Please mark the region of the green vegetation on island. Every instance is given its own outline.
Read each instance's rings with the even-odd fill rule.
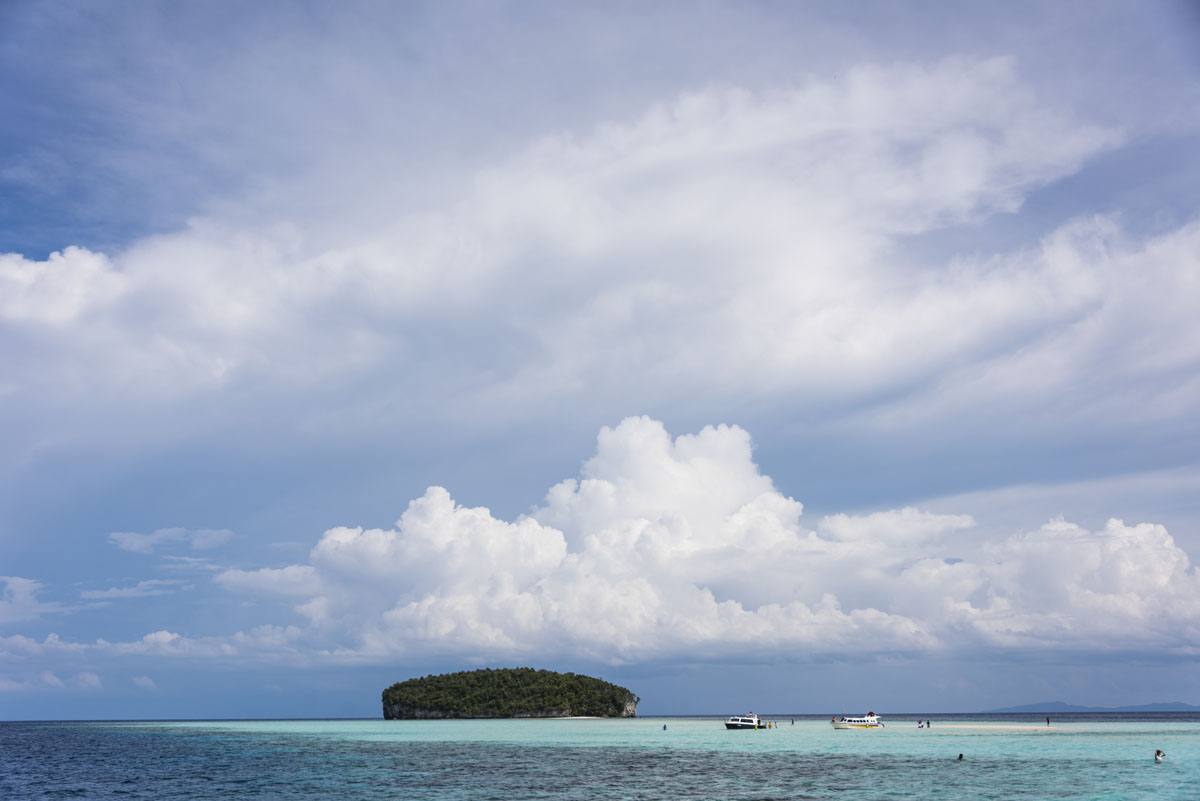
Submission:
[[[639,698],[627,689],[593,677],[524,667],[520,668],[484,669],[421,677],[393,684],[382,692],[384,719],[490,718],[587,716],[592,717],[635,717]]]

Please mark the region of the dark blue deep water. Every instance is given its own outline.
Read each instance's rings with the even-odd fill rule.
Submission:
[[[1193,715],[1132,717],[1072,716],[1047,728],[1032,718],[941,717],[931,730],[916,730],[914,721],[893,717],[887,731],[834,733],[824,720],[782,718],[778,730],[729,733],[714,719],[641,719],[626,721],[284,721],[128,723],[0,723],[0,799],[588,799],[1155,799],[1200,798],[1200,723]],[[1166,763],[1153,764],[1153,749],[1168,751]]]

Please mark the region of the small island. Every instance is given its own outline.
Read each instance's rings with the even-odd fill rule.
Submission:
[[[572,717],[636,717],[639,698],[626,688],[589,676],[524,668],[486,669],[426,676],[396,683],[382,692],[383,715],[385,719],[535,718]]]

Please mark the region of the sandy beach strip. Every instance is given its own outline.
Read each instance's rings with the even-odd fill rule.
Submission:
[[[1026,725],[1020,724],[990,723],[937,723],[929,728],[932,732],[941,729],[968,730],[1007,731],[1030,731],[1053,732],[1054,726],[1030,724]]]

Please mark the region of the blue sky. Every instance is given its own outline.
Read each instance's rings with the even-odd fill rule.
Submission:
[[[1055,3],[946,8],[937,4],[403,4],[143,4],[133,7],[13,2],[0,7],[0,587],[0,718],[375,715],[381,686],[418,673],[476,665],[529,664],[593,672],[634,687],[648,712],[980,709],[1054,698],[1096,705],[1181,700],[1200,704],[1200,504],[1200,334],[1200,16],[1190,4]]]

